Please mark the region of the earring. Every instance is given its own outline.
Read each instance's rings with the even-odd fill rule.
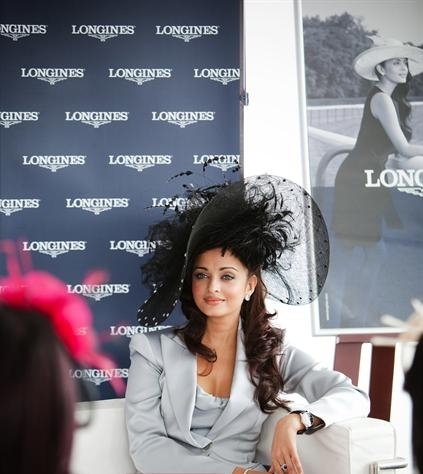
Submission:
[[[250,301],[250,297],[251,295],[250,294],[246,294],[244,299],[246,300],[244,301],[248,301],[246,302]]]

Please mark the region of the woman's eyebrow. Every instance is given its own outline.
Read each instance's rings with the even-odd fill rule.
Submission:
[[[219,271],[223,271],[226,270],[231,269],[235,271],[239,271],[238,270],[236,267],[230,266],[219,267]],[[194,270],[204,270],[208,271],[208,268],[206,267],[201,266],[198,266],[194,267]]]

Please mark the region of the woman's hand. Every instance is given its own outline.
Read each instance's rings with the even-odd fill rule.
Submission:
[[[296,443],[297,432],[304,428],[298,413],[292,413],[283,417],[277,422],[273,438],[271,453],[272,463],[268,472],[278,474],[303,474],[303,471],[298,454]],[[282,465],[286,465],[286,469],[282,469]]]

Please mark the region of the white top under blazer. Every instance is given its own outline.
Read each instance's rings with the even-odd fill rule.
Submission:
[[[138,471],[148,474],[168,473],[201,474],[231,474],[236,466],[265,470],[255,462],[255,453],[262,425],[268,415],[262,412],[254,398],[254,387],[250,380],[244,347],[242,329],[238,331],[236,362],[230,396],[214,424],[207,432],[196,429],[199,420],[195,418],[197,393],[197,370],[196,357],[191,354],[179,336],[171,329],[165,331],[134,335],[130,344],[131,361],[126,396],[126,417],[131,457]],[[325,368],[307,354],[289,345],[284,345],[280,363],[280,370],[284,384],[284,399],[290,399],[285,394],[300,394],[309,403],[304,407],[324,421],[326,426],[343,419],[367,415],[369,411],[369,398],[364,392],[352,385],[351,380],[342,374]]]

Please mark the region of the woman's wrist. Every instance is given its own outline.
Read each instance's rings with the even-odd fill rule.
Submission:
[[[306,410],[295,410],[290,413],[290,415],[298,415],[301,426],[301,428],[297,430],[297,434],[309,433],[309,434],[321,428],[325,425],[324,421],[320,418],[314,415],[310,412]]]
[[[278,424],[282,425],[286,428],[292,429],[296,432],[301,431],[299,430],[303,429],[303,424],[300,417],[298,413],[290,413],[285,416],[284,416],[279,420]]]
[[[237,467],[232,471],[232,474],[244,474],[245,468]]]
[[[236,467],[232,472],[232,474],[262,474],[261,471],[257,471],[252,468],[248,468]]]

